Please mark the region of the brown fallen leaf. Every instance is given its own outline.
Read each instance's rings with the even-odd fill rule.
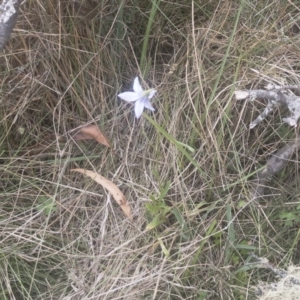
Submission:
[[[78,169],[71,169],[70,171],[78,172],[86,175],[93,179],[95,181],[100,184],[110,192],[125,214],[132,222],[133,220],[131,213],[131,210],[127,200],[124,195],[120,190],[114,183],[97,173],[96,172],[84,169],[76,168]]]
[[[80,128],[78,132],[73,135],[72,138],[75,140],[80,140],[93,139],[102,144],[108,147],[111,147],[109,141],[101,131],[97,125],[91,124]]]

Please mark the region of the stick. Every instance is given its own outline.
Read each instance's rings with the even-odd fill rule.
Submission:
[[[280,149],[274,154],[272,156],[267,162],[265,169],[257,173],[257,180],[254,186],[250,192],[251,198],[252,200],[263,196],[267,181],[270,179],[285,167],[288,163],[295,151],[300,150],[300,135],[298,135],[297,138]]]
[[[1,51],[4,47],[9,38],[10,34],[12,31],[15,25],[21,0],[3,0],[2,4],[0,6],[0,49]]]

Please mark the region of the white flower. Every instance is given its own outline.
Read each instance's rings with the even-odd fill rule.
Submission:
[[[134,92],[125,92],[118,95],[121,99],[126,101],[129,102],[135,102],[135,106],[134,109],[136,117],[136,119],[140,117],[145,107],[150,110],[153,111],[155,110],[149,101],[155,94],[157,91],[153,89],[147,90],[144,91],[140,85],[138,77],[137,76],[134,80],[133,89]]]

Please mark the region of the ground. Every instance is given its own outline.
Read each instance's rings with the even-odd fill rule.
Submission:
[[[299,228],[300,217],[298,159],[296,154],[286,168],[269,182],[263,198],[254,203],[248,195],[255,176],[274,152],[296,136],[298,130],[281,122],[287,111],[278,109],[254,129],[249,130],[249,125],[265,107],[265,101],[236,101],[233,95],[236,90],[264,88],[268,83],[300,85],[299,69],[300,41],[299,5],[294,1],[249,1],[139,0],[65,1],[51,0],[39,1],[25,0],[20,7],[20,14],[10,39],[0,56],[1,84],[0,113],[0,157],[1,299],[251,299],[255,299],[255,285],[275,281],[272,269],[256,267],[254,255],[267,258],[272,265],[285,269],[291,264],[297,264],[300,255]],[[130,90],[137,75],[144,89],[154,88],[158,92],[150,101],[156,111],[146,110],[138,121],[134,116],[133,105],[118,98],[119,93]],[[76,167],[97,172],[117,185],[130,204],[133,221],[128,219],[108,191],[87,176],[69,171]],[[90,123],[97,124],[110,141],[111,149],[92,140],[74,140],[71,133],[75,129]]]

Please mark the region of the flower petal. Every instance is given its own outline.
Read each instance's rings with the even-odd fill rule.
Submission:
[[[144,100],[142,99],[138,99],[140,100],[136,101],[134,110],[135,112],[136,118],[139,118],[141,115],[144,109],[145,103],[144,105]]]
[[[151,104],[148,100],[147,98],[144,102],[144,106],[148,109],[152,111],[156,111],[155,110]]]
[[[137,76],[134,80],[133,87],[134,92],[138,93],[142,93],[143,91],[143,90],[139,82],[139,78]]]
[[[118,98],[119,97],[123,100],[124,100],[128,102],[132,102],[137,101],[140,97],[141,96],[137,93],[133,92],[123,92],[125,93],[118,94]]]
[[[153,90],[149,93],[148,98],[149,99],[150,99],[154,96],[157,91],[158,90]]]

